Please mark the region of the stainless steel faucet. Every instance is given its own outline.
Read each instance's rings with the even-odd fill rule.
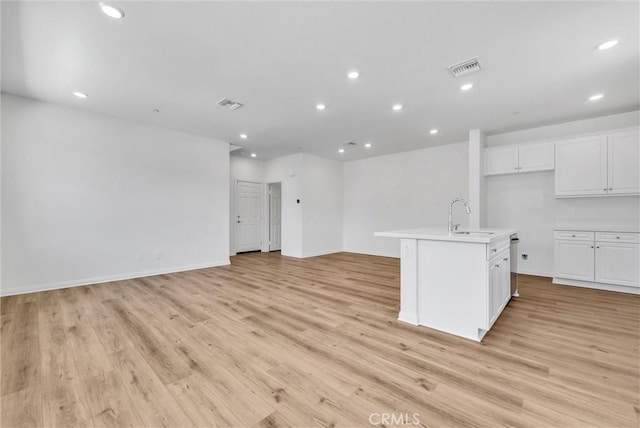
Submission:
[[[461,202],[464,204],[467,214],[471,214],[471,210],[467,202],[467,201],[462,198],[456,198],[451,201],[449,209],[448,226],[448,232],[450,236],[453,233],[454,229],[452,223],[452,211],[453,205],[457,202]],[[458,225],[456,225],[455,229],[457,230]]]

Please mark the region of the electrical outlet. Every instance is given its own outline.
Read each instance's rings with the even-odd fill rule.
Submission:
[[[528,261],[528,254],[524,253],[522,254],[521,255],[521,259],[524,261]]]

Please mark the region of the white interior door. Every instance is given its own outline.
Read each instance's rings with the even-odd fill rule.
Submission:
[[[236,252],[256,251],[261,249],[261,183],[238,181],[236,184]]]
[[[270,185],[269,186],[269,216],[270,220],[269,231],[269,250],[274,251],[281,250],[281,183],[275,183]]]

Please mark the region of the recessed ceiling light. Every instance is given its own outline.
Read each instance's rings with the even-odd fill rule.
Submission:
[[[595,94],[590,97],[589,98],[590,101],[596,101],[602,99],[604,95],[600,93],[601,94]]]
[[[359,72],[354,70],[355,71],[351,71],[346,75],[351,79],[357,79],[359,76]]]
[[[368,142],[364,144],[365,149],[366,148],[370,148],[372,147],[372,143]]]
[[[600,50],[606,50],[611,48],[617,45],[618,44],[618,40],[610,40],[599,45],[598,48]]]
[[[432,129],[428,132],[433,135],[438,133],[438,129]]]
[[[87,98],[88,96],[87,94],[82,92],[76,91],[75,92],[74,90],[73,95],[79,98]]]
[[[397,105],[393,105],[392,109],[395,111],[399,111],[402,110],[403,106],[400,104],[395,104]]]
[[[258,155],[255,153],[251,153],[250,156],[254,158]]]
[[[466,83],[460,87],[461,90],[466,91],[472,88],[473,86],[473,84],[471,83]]]
[[[125,15],[122,9],[119,8],[115,6],[110,5],[100,2],[102,3],[99,3],[101,9],[104,14],[111,18],[116,19],[120,19],[124,17]]]
[[[240,134],[240,138],[245,139],[249,138],[248,137],[248,135],[246,134]]]
[[[343,148],[339,148],[338,151],[340,153],[344,153],[345,151],[345,149]]]
[[[324,104],[317,104],[316,106],[317,110],[324,110],[326,107],[326,105]]]

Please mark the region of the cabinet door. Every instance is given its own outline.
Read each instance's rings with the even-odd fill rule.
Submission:
[[[608,139],[608,194],[636,194],[640,193],[640,149],[639,134],[637,130],[635,131],[619,133],[610,135]]]
[[[554,277],[588,281],[594,281],[594,243],[586,241],[555,240],[554,266]]]
[[[485,175],[491,175],[515,173],[518,173],[518,148],[514,147],[509,147],[507,148],[493,148],[485,150]]]
[[[607,136],[596,136],[595,137],[581,138],[557,142],[555,146],[555,196],[607,195]]]
[[[508,253],[501,258],[500,267],[500,283],[501,287],[500,292],[501,292],[500,299],[500,308],[503,308],[508,302],[510,298],[511,290],[511,283],[510,285],[511,277],[510,258],[510,254]]]
[[[489,305],[488,310],[488,318],[489,322],[487,328],[489,328],[494,322],[496,320],[500,303],[500,264],[494,260],[489,266],[489,278],[488,301]]]
[[[554,169],[554,143],[544,143],[542,144],[533,144],[519,147],[519,172],[526,172],[550,170]]]
[[[595,281],[604,283],[638,287],[640,286],[639,280],[640,262],[640,244],[635,244],[596,242],[595,271]]]

